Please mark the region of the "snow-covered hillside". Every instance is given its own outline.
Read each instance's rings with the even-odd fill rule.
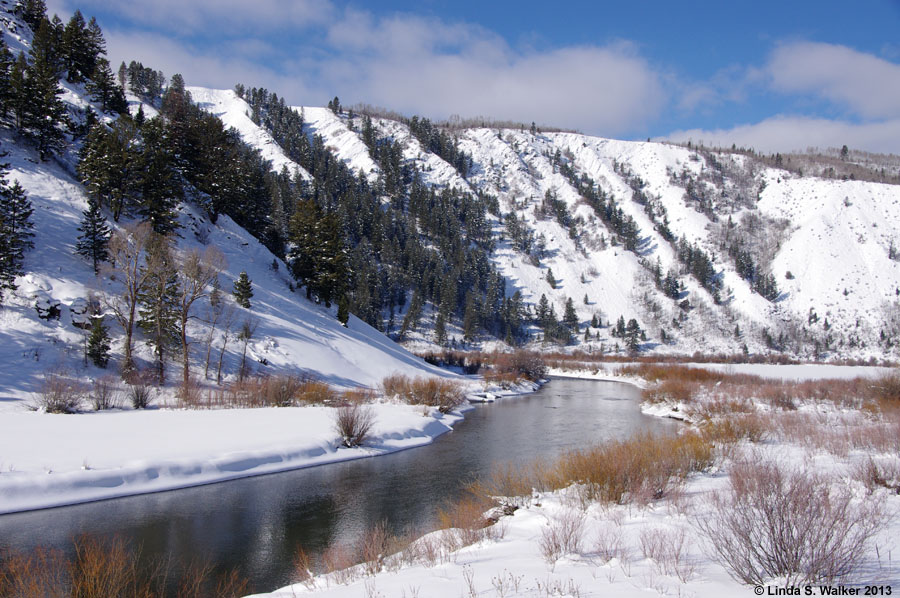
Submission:
[[[667,144],[618,141],[576,134],[481,128],[455,130],[460,149],[472,155],[473,167],[466,179],[450,164],[424,148],[404,122],[374,118],[379,136],[401,143],[405,165],[416,168],[427,185],[493,194],[500,200],[501,218],[493,218],[496,249],[490,259],[507,280],[507,296],[518,290],[533,305],[545,294],[559,312],[568,297],[574,300],[582,331],[596,314],[604,327],[591,330],[589,343],[579,334],[579,344],[594,350],[624,348],[608,326],[620,317],[636,319],[649,337],[642,348],[663,352],[763,352],[774,348],[808,357],[814,355],[859,357],[896,355],[900,324],[900,262],[889,250],[900,245],[900,186],[805,177],[768,167],[746,155],[715,154]],[[300,107],[309,134],[322,136],[326,146],[354,170],[376,182],[381,174],[361,138],[359,118],[317,107]],[[232,92],[192,88],[192,93],[217,115],[229,115],[245,141],[268,152],[269,140],[248,118],[250,108]],[[638,227],[638,246],[630,252],[572,183],[589,179]],[[710,255],[719,289],[715,296],[693,276],[679,256],[678,241],[682,239]],[[754,290],[753,281],[739,275],[738,258],[728,250],[736,238],[749,253],[760,276],[771,273],[778,292],[770,301]],[[502,221],[513,212],[546,248],[538,261],[513,247]],[[564,226],[540,209],[547,192],[565,204],[573,225]],[[654,284],[654,268],[663,275],[672,270],[684,288],[674,300]],[[546,280],[551,269],[556,287]]]

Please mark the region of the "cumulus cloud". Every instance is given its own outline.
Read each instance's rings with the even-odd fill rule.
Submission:
[[[773,53],[766,69],[774,89],[786,93],[813,94],[836,104],[865,119],[900,118],[900,65],[841,45],[809,42],[797,42],[780,46]]]
[[[330,29],[327,39],[344,53],[322,65],[322,80],[352,97],[404,111],[440,115],[485,116],[529,122],[533,120],[609,134],[625,132],[656,116],[666,98],[659,74],[626,43],[609,46],[573,46],[541,52],[517,52],[497,35],[476,26],[406,16],[377,20],[366,14],[353,13]]]
[[[695,129],[674,132],[663,139],[682,142],[688,141],[701,142],[707,145],[729,147],[734,144],[740,147],[749,147],[768,153],[798,150],[803,151],[811,147],[824,148],[840,147],[845,144],[850,147],[885,153],[900,153],[900,118],[881,122],[859,124],[833,120],[779,115],[754,124],[741,125],[732,128],[711,130]]]
[[[266,86],[293,102],[320,105],[337,94],[345,104],[363,102],[440,119],[455,115],[533,121],[608,135],[625,134],[642,128],[658,115],[666,100],[666,87],[657,71],[628,43],[563,47],[542,51],[515,49],[494,32],[470,23],[456,23],[407,15],[379,18],[366,11],[348,10],[333,14],[327,24],[308,17],[314,2],[301,2],[295,21],[312,26],[309,35],[298,35],[287,43],[275,44],[248,29],[243,35],[226,36],[214,46],[172,34],[172,28],[197,25],[209,29],[219,22],[237,23],[243,16],[261,27],[270,20],[273,7],[284,4],[283,0],[261,0],[256,3],[204,0],[193,3],[167,27],[160,22],[176,0],[158,0],[150,10],[138,9],[128,3],[117,3],[115,11],[127,19],[126,26],[107,29],[111,60],[136,60],[170,74],[180,71],[188,84],[228,88],[237,83]]]

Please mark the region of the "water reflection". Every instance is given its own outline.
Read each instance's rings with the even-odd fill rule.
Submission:
[[[70,549],[72,537],[82,533],[123,536],[141,547],[145,558],[167,558],[180,565],[207,558],[219,572],[237,567],[250,581],[250,591],[268,591],[292,581],[292,562],[298,545],[315,555],[334,542],[349,543],[383,519],[394,533],[433,527],[439,505],[461,495],[466,482],[485,474],[499,463],[528,461],[611,439],[624,438],[642,429],[672,429],[675,423],[641,415],[635,390],[625,385],[561,379],[552,382],[533,395],[477,407],[456,429],[429,446],[385,456],[182,490],[28,513],[0,516],[0,547],[26,549],[39,545]]]

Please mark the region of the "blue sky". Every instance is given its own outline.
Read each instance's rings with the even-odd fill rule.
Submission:
[[[238,82],[270,88],[293,104],[321,105],[337,94],[345,105],[362,102],[440,119],[456,114],[552,124],[598,135],[630,139],[672,138],[751,146],[766,151],[847,145],[855,148],[900,153],[900,0],[859,0],[855,2],[544,2],[401,0],[366,3],[323,0],[169,0],[110,2],[105,0],[48,0],[48,7],[66,20],[75,8],[96,16],[107,37],[112,61],[136,59],[169,75],[181,71],[188,84],[228,88]]]

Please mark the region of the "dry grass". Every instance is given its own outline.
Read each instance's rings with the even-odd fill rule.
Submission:
[[[576,483],[583,500],[623,504],[631,501],[646,502],[662,498],[682,482],[689,473],[707,469],[713,462],[713,445],[697,434],[690,432],[679,436],[657,436],[650,434],[639,434],[629,440],[613,442],[583,451],[573,452],[562,457],[546,473],[545,484],[552,488],[562,488]]]
[[[399,374],[393,374],[384,378],[381,385],[384,395],[388,397],[395,397],[408,404],[436,407],[442,413],[448,413],[457,408],[465,402],[465,394],[461,385],[451,380],[428,377],[420,377],[412,378]]]
[[[307,405],[331,405],[337,403],[341,395],[327,384],[306,376],[288,375],[272,375],[270,376],[249,376],[227,387],[208,390],[205,395],[184,406],[200,409],[284,407]]]
[[[478,542],[486,537],[489,532],[485,531],[490,522],[484,514],[492,505],[488,502],[476,496],[467,496],[440,509],[438,513],[439,527],[445,531],[442,537],[446,551],[451,552]]]
[[[161,598],[170,594],[166,586],[170,573],[167,564],[156,562],[147,562],[122,539],[99,540],[91,537],[80,537],[74,541],[74,556],[68,557],[60,550],[39,548],[29,553],[10,552],[0,555],[0,596],[8,598]],[[233,572],[214,578],[211,567],[206,565],[188,567],[178,583],[177,598],[202,598],[208,596],[235,598],[246,593],[246,581]]]

